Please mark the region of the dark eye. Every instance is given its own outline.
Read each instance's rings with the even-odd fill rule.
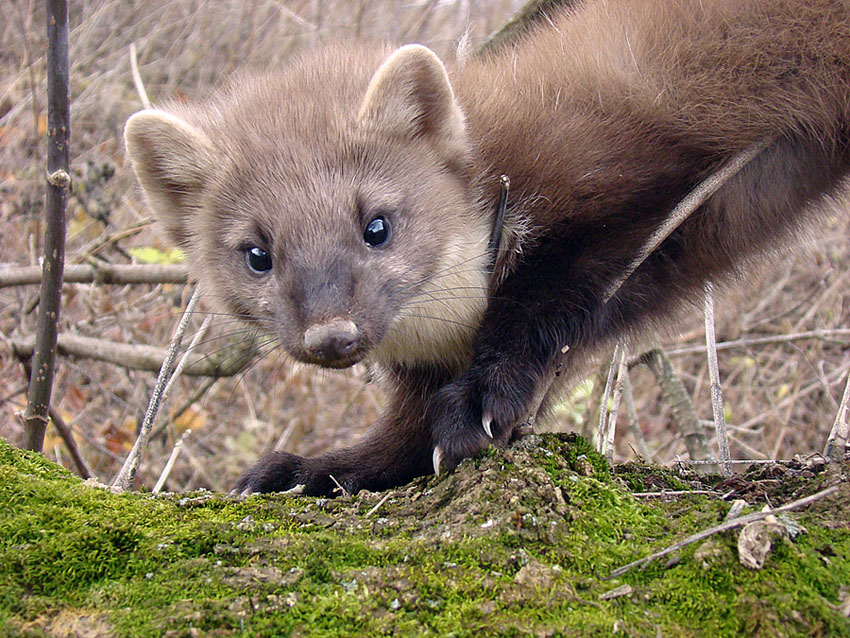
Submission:
[[[272,260],[270,255],[267,251],[255,246],[248,248],[245,252],[245,258],[248,266],[254,273],[263,273],[270,270],[272,266]]]
[[[383,244],[388,240],[390,233],[390,227],[388,221],[383,217],[379,216],[371,220],[364,231],[364,241],[370,246],[377,247]]]

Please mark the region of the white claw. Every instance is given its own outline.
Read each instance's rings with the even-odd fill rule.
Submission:
[[[492,439],[494,438],[492,432],[491,426],[492,422],[492,417],[489,415],[484,415],[482,421],[482,425],[484,430],[488,436]]]
[[[241,497],[247,497],[252,495],[253,493],[253,489],[249,486],[244,489],[240,494]]]
[[[443,456],[442,450],[440,446],[436,446],[433,452],[432,460],[434,469],[434,473],[438,475],[440,472],[440,467]]]

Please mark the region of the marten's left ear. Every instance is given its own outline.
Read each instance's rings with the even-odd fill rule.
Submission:
[[[429,48],[419,45],[407,45],[397,50],[386,60],[372,77],[358,116],[359,121],[373,124],[390,131],[413,138],[420,137],[428,138],[440,145],[464,145],[464,120],[462,112],[455,100],[446,70],[439,58]]]

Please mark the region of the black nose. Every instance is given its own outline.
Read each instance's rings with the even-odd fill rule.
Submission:
[[[310,326],[304,333],[303,340],[305,349],[319,364],[331,366],[338,364],[346,365],[352,355],[356,350],[360,340],[360,334],[356,325],[351,320],[334,319],[327,322]]]

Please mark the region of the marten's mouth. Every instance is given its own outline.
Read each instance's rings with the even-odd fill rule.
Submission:
[[[358,354],[340,359],[329,360],[320,357],[304,356],[296,357],[299,361],[324,368],[331,369],[343,369],[351,367],[363,360],[365,353],[358,353]]]

